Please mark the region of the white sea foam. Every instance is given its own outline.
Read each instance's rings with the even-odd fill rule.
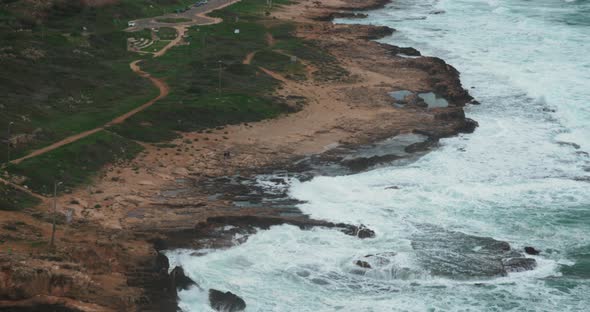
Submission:
[[[443,140],[441,147],[407,166],[384,168],[355,175],[336,177],[319,177],[304,183],[291,180],[290,195],[305,202],[299,209],[315,218],[366,225],[376,231],[376,239],[360,240],[334,230],[320,229],[302,231],[292,226],[277,226],[253,236],[244,244],[228,250],[213,251],[197,258],[184,250],[169,252],[172,262],[182,264],[189,275],[204,289],[214,288],[239,294],[247,302],[249,311],[586,311],[589,305],[590,282],[585,278],[568,277],[562,269],[577,265],[574,251],[590,246],[590,183],[579,178],[590,175],[584,169],[590,167],[584,152],[590,151],[590,25],[575,15],[579,5],[573,1],[465,0],[421,1],[399,0],[392,7],[372,13],[366,22],[389,25],[399,31],[385,42],[403,46],[414,46],[427,55],[439,56],[460,70],[464,85],[483,105],[467,108],[467,114],[481,124],[476,133]],[[515,250],[532,245],[544,251],[536,258],[536,270],[510,274],[506,277],[459,280],[432,275],[429,268],[423,266],[411,243],[419,224],[437,225],[445,229],[509,241]],[[180,293],[183,311],[208,311],[206,293],[195,288]],[[355,261],[367,255],[392,251],[387,263],[362,275],[355,274]],[[432,11],[446,12],[433,16]]]

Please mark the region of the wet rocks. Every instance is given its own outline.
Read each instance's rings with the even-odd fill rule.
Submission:
[[[192,286],[197,284],[193,281],[193,280],[186,276],[182,267],[178,266],[177,266],[170,272],[169,276],[170,276],[171,287],[178,289],[186,290]]]
[[[505,271],[508,272],[521,272],[525,271],[532,270],[536,267],[536,262],[534,259],[530,258],[526,258],[518,257],[520,258],[515,258],[503,259],[502,262]]]
[[[312,19],[317,21],[321,21],[330,22],[338,18],[352,18],[359,19],[366,18],[369,16],[366,14],[347,11],[342,11],[340,12],[332,12],[328,14],[325,14],[314,17]]]
[[[412,245],[423,268],[430,270],[430,274],[460,279],[506,276],[510,272],[519,272],[533,269],[536,264],[534,259],[525,258],[523,254],[513,250],[507,242],[499,241],[489,237],[482,237],[444,229],[440,227],[428,224],[419,224],[412,240]]]
[[[345,234],[358,237],[362,239],[367,238],[375,237],[375,232],[363,225],[358,226],[341,223],[334,223],[326,221],[310,219],[305,217],[284,217],[272,216],[250,215],[243,215],[241,216],[228,216],[212,217],[208,218],[206,223],[202,223],[196,226],[199,227],[209,228],[212,226],[221,226],[230,225],[241,228],[250,229],[256,228],[265,229],[269,229],[271,226],[287,224],[296,226],[303,230],[308,230],[315,227],[320,227],[331,228],[339,230]]]
[[[343,161],[342,164],[347,167],[353,172],[358,172],[366,170],[373,166],[380,164],[394,161],[402,157],[395,155],[378,155],[370,157],[361,157]]]
[[[462,122],[457,130],[461,133],[473,133],[479,125],[478,122],[469,118],[465,118],[463,122]]]
[[[240,311],[244,311],[246,307],[246,304],[244,300],[238,296],[228,291],[224,293],[224,292],[214,289],[209,289],[209,298],[210,306],[217,311],[230,312]]]
[[[360,260],[357,260],[355,263],[355,265],[359,266],[359,267],[367,269],[371,269],[372,267],[368,262]]]
[[[528,246],[524,248],[525,253],[531,255],[539,255],[540,253],[541,252],[533,247]]]
[[[366,32],[363,36],[359,37],[362,39],[371,40],[376,40],[392,35],[395,31],[395,29],[385,26],[375,26],[368,28]]]
[[[400,47],[392,45],[381,43],[379,44],[386,49],[391,55],[396,56],[400,54],[406,55],[409,56],[421,56],[421,54],[417,49],[410,47]]]
[[[363,225],[357,226],[353,226],[340,224],[344,226],[342,230],[342,232],[348,235],[355,236],[356,236],[362,239],[367,238],[371,238],[375,237],[375,232],[372,230]]]

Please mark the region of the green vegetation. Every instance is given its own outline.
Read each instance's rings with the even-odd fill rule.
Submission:
[[[11,211],[15,211],[20,210],[26,207],[34,206],[40,202],[37,198],[33,197],[22,191],[16,189],[8,185],[0,183],[0,210]]]
[[[220,24],[189,28],[187,35],[188,45],[174,47],[161,57],[144,61],[142,68],[156,77],[165,78],[171,89],[169,96],[161,100],[155,105],[131,118],[114,131],[122,135],[153,143],[161,134],[163,139],[174,136],[174,131],[195,131],[227,124],[255,121],[273,117],[292,110],[272,94],[279,83],[261,71],[258,66],[278,71],[295,79],[305,79],[305,71],[303,66],[300,62],[292,63],[290,57],[273,51],[267,41],[267,34],[275,28],[276,32],[283,31],[279,39],[287,38],[294,50],[308,48],[303,42],[291,34],[292,28],[265,16],[266,0],[245,0],[212,14],[225,20]],[[245,56],[254,51],[259,51],[252,64],[246,65],[242,63]],[[149,131],[142,125],[149,124]]]
[[[158,22],[165,23],[180,23],[192,21],[190,19],[186,18],[160,18],[155,20]]]
[[[163,48],[168,44],[169,44],[169,41],[166,41],[159,40],[155,41],[149,46],[143,49],[142,50],[142,51],[149,52],[155,52],[159,51]]]
[[[257,53],[256,54],[252,62],[253,65],[258,66],[262,66],[266,68],[283,74],[286,78],[296,80],[306,80],[305,71],[305,67],[298,61],[293,62],[289,56],[272,51],[265,50]]]
[[[172,40],[176,38],[177,34],[176,29],[167,27],[162,27],[164,28],[159,28],[159,29],[157,33],[158,37],[163,40]]]
[[[38,193],[51,194],[55,180],[65,183],[59,191],[65,191],[88,182],[104,165],[132,158],[143,148],[133,140],[155,143],[168,141],[178,137],[178,131],[196,131],[228,124],[257,121],[292,111],[274,92],[280,83],[258,68],[263,67],[293,79],[306,80],[305,62],[319,68],[316,73],[327,79],[340,79],[347,75],[331,55],[321,51],[313,42],[307,42],[293,36],[293,25],[266,16],[266,0],[244,0],[212,14],[225,20],[222,24],[190,28],[186,35],[187,45],[178,45],[159,58],[146,57],[140,66],[154,77],[163,78],[170,87],[169,95],[121,124],[50,152],[7,167],[8,173],[25,177],[27,186]],[[12,134],[29,134],[12,151],[13,158],[68,136],[99,126],[156,96],[157,91],[148,80],[137,76],[129,68],[129,62],[142,56],[126,51],[126,38],[152,38],[150,29],[128,34],[123,31],[129,20],[167,13],[193,2],[181,0],[121,0],[114,4],[95,8],[82,6],[75,1],[51,0],[54,4],[39,15],[28,13],[21,0],[0,4],[0,40],[11,43],[0,47],[0,91],[5,96],[0,104],[0,136],[12,121]],[[160,49],[177,36],[173,28],[161,28],[156,34],[162,39],[144,50],[152,52]],[[14,209],[31,204],[25,196],[14,194],[18,201],[11,204]],[[257,52],[251,64],[243,64],[243,59],[253,51]],[[6,145],[1,145],[0,155],[6,155]],[[275,5],[285,4],[288,0],[274,0]],[[170,142],[156,145],[166,149]],[[31,16],[45,16],[42,20]]]
[[[0,82],[0,92],[3,96],[0,102],[0,136],[4,139],[10,122],[14,123],[10,129],[13,136],[20,135],[20,139],[11,152],[13,159],[34,149],[46,145],[73,134],[99,126],[156,96],[158,92],[149,81],[138,76],[129,70],[129,63],[140,56],[126,51],[126,38],[138,35],[122,31],[127,27],[127,21],[141,17],[154,16],[172,12],[178,7],[184,7],[194,1],[180,0],[120,0],[114,4],[97,7],[83,6],[82,1],[54,0],[43,1],[33,8],[29,1],[15,0],[0,3]],[[6,155],[7,144],[0,144],[0,155]],[[148,30],[141,35],[150,38]]]
[[[63,191],[88,182],[102,167],[110,163],[131,159],[143,149],[139,144],[106,131],[101,131],[90,136],[47,153],[24,161],[16,165],[7,166],[7,171],[11,174],[26,177],[25,184],[33,191],[44,194],[52,194],[55,180],[64,183],[58,190]]]

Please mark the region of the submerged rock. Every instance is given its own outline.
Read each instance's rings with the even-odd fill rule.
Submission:
[[[530,255],[539,255],[540,253],[541,252],[533,247],[530,247],[528,246],[524,248],[525,253],[529,254]]]
[[[341,231],[345,233],[345,234],[353,236],[356,236],[362,239],[367,238],[371,238],[375,237],[375,232],[364,225],[359,225],[361,226],[349,226]]]
[[[532,270],[536,267],[536,262],[534,259],[530,258],[512,258],[508,259],[503,259],[502,261],[504,268],[506,272],[521,272],[525,271]]]
[[[372,268],[371,266],[368,262],[360,260],[358,260],[355,262],[355,266],[356,265],[362,268],[370,269]]]
[[[419,260],[423,268],[428,269],[432,275],[462,279],[505,276],[510,272],[519,272],[533,269],[536,264],[535,259],[524,258],[523,254],[511,249],[507,242],[499,241],[489,237],[474,236],[459,232],[446,230],[437,226],[426,224],[421,224],[417,226],[417,231],[412,240],[412,246],[416,251]]]
[[[209,289],[209,298],[210,306],[217,311],[230,312],[240,311],[244,311],[246,307],[246,304],[244,300],[238,296],[230,292],[224,292],[214,289]]]

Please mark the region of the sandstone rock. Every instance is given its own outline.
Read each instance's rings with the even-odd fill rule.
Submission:
[[[187,168],[180,167],[176,167],[178,168],[173,169],[172,173],[176,175],[185,176],[189,175],[189,172]]]

